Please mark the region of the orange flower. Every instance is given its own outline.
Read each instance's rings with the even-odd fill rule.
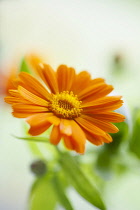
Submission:
[[[17,77],[20,67],[20,66],[17,62],[13,64],[11,68],[10,66],[9,72],[6,74],[4,74],[0,73],[0,95],[10,94],[9,93],[9,89],[15,89],[14,85],[13,84],[13,80]],[[24,59],[25,59],[26,64],[31,68],[31,72],[33,73],[37,73],[36,69],[37,69],[38,64],[42,62],[43,61],[42,57],[34,53],[30,54],[27,54]]]
[[[1,73],[0,74],[0,95],[4,95],[8,94],[8,90],[10,89],[14,89],[13,82],[14,78],[15,80],[16,74],[16,70],[13,68],[12,68],[8,75]]]
[[[32,67],[30,68],[34,71],[32,72],[39,73],[37,71],[37,67],[39,63],[42,63],[44,59],[43,58],[43,57],[39,55],[34,53],[29,53],[31,54],[27,54],[25,57],[25,60],[29,66],[30,67]]]
[[[8,77],[7,75],[6,89],[6,94],[9,94],[9,90],[11,89],[15,89],[13,82],[15,79],[17,75],[18,69],[16,67],[12,67],[10,70]]]
[[[104,143],[109,143],[113,140],[108,133],[114,133],[118,132],[118,128],[109,122],[120,122],[124,121],[124,116],[112,111],[122,106],[123,101],[121,100],[121,96],[107,96],[113,89],[112,85],[107,85],[103,78],[92,79],[89,73],[85,71],[76,74],[74,68],[70,68],[65,65],[59,66],[56,72],[47,64],[40,64],[38,70],[42,83],[29,74],[24,72],[20,73],[18,80],[15,84],[17,90],[9,90],[10,95],[5,98],[6,103],[12,104],[13,111],[13,115],[18,118],[26,118],[27,123],[30,125],[29,134],[35,136],[40,134],[47,130],[53,124],[50,136],[50,142],[56,146],[62,138],[66,147],[71,150],[74,150],[79,153],[84,154],[86,139],[96,145],[100,145]]]
[[[6,90],[5,92],[5,84],[7,80],[6,76],[2,73],[0,71],[0,95],[1,95],[5,94]]]

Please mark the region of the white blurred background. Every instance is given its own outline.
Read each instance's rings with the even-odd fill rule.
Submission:
[[[0,2],[0,65],[1,71],[5,72],[8,66],[12,63],[15,58],[21,57],[25,54],[31,52],[36,52],[43,55],[48,63],[55,68],[60,64],[64,63],[77,69],[76,71],[87,70],[91,73],[93,77],[102,77],[106,78],[107,82],[115,86],[115,90],[121,95],[123,95],[130,108],[136,107],[140,105],[140,93],[139,95],[140,82],[140,1],[134,0],[120,0],[116,1],[110,0],[102,1],[104,0],[50,0],[4,0]],[[34,178],[28,169],[30,163],[32,158],[25,142],[19,141],[10,136],[12,134],[21,135],[20,120],[14,119],[11,115],[11,109],[7,106],[3,104],[3,100],[1,97],[0,114],[1,135],[0,140],[0,160],[1,164],[0,183],[0,210],[25,210],[26,203],[30,186]],[[132,173],[123,179],[117,180],[113,186],[111,182],[108,183],[109,188],[107,192],[106,199],[108,203],[108,210],[139,210],[140,206],[139,196],[140,182],[139,175]],[[114,76],[112,64],[115,55],[121,56],[123,61],[122,76]],[[85,210],[93,210],[94,208],[84,202],[80,204],[78,209]],[[133,192],[137,189],[138,192]]]

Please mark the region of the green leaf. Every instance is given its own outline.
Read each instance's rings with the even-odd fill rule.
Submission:
[[[30,193],[29,204],[29,206],[28,210],[54,210],[56,205],[57,199],[49,177],[43,177],[38,179],[37,179],[33,185]]]
[[[128,138],[129,130],[128,124],[126,122],[123,122],[119,123],[114,124],[118,127],[119,131],[119,132],[111,134],[110,135],[112,136],[113,140],[110,144],[105,144],[105,148],[107,148],[108,149],[110,153],[114,154],[114,153],[118,152],[119,149],[121,144],[124,140]]]
[[[56,194],[62,206],[67,210],[74,210],[74,208],[73,208],[71,203],[68,198],[66,194],[64,186],[62,184],[62,179],[61,181],[57,175],[54,175],[52,182],[54,187],[54,189],[56,192]]]
[[[18,139],[27,141],[28,145],[30,149],[34,155],[40,157],[40,158],[44,157],[40,149],[39,148],[38,142],[39,143],[49,143],[48,139],[44,137],[28,137],[30,136],[26,137],[22,137],[14,136],[14,135],[12,136]]]
[[[61,154],[60,162],[65,172],[67,177],[69,178],[70,182],[74,187],[80,195],[93,205],[97,207],[102,210],[105,210],[106,208],[99,192],[88,177],[85,174],[79,166],[77,162],[75,161],[73,157],[65,153],[66,154]]]
[[[110,144],[104,144],[101,149],[98,153],[96,164],[96,168],[101,177],[102,177],[106,179],[110,178],[113,175],[114,171],[114,165],[115,157],[117,157],[121,145],[128,137],[129,132],[128,131],[128,124],[126,122],[122,122],[120,123],[116,123],[116,125],[119,129],[119,132],[117,133],[109,134],[112,136],[113,140]]]
[[[26,137],[20,137],[13,135],[13,137],[14,137],[21,140],[29,141],[36,142],[45,143],[49,143],[49,139],[45,137],[28,137],[30,136]]]
[[[20,72],[25,72],[30,73],[31,72],[30,69],[27,64],[25,58],[23,58],[21,62],[20,68]]]
[[[132,151],[140,160],[140,139],[139,141],[140,137],[140,110],[139,110],[136,115],[134,122],[133,131],[132,136],[130,140],[130,144],[129,148],[131,152]]]
[[[95,166],[98,173],[101,177],[105,179],[109,179],[112,175],[112,155],[109,153],[111,152],[106,149],[102,149],[99,153],[97,158]]]

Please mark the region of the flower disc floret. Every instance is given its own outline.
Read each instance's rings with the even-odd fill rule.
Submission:
[[[78,99],[77,95],[74,95],[72,91],[64,91],[62,92],[57,94],[53,94],[52,99],[50,102],[49,107],[50,110],[57,116],[61,118],[72,119],[80,116],[82,110],[81,108],[81,104],[82,102],[78,100]]]

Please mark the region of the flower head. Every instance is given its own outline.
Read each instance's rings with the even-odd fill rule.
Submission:
[[[95,79],[91,79],[91,75],[87,72],[83,71],[76,75],[75,69],[70,67],[70,68],[65,65],[60,65],[56,72],[47,64],[39,64],[38,73],[42,81],[41,82],[29,74],[24,72],[20,73],[18,79],[15,83],[15,90],[9,90],[10,95],[5,98],[6,103],[12,104],[13,111],[13,115],[18,118],[26,118],[27,123],[30,125],[29,134],[35,136],[40,134],[47,130],[52,124],[52,128],[50,136],[50,142],[56,146],[62,138],[67,149],[74,150],[79,153],[84,153],[86,140],[87,140],[96,145],[100,145],[104,143],[109,143],[113,140],[108,133],[114,133],[118,132],[118,128],[110,122],[120,122],[124,121],[124,116],[112,111],[122,106],[123,101],[121,100],[121,96],[107,96],[113,90],[112,86],[105,83],[104,79],[100,78]]]
[[[25,56],[25,60],[27,64],[32,71],[33,73],[37,73],[38,75],[37,68],[38,64],[43,62],[44,59],[43,56],[40,55],[33,52],[34,53],[26,54]]]
[[[7,74],[5,74],[0,72],[0,95],[4,95],[9,94],[9,90],[11,89],[15,89],[15,87],[13,83],[13,82],[16,78],[19,72],[19,68],[20,69],[22,64],[17,62],[15,62],[11,65],[10,66],[9,70],[7,69],[6,68]],[[41,63],[43,60],[44,59],[40,56],[34,53],[30,54],[25,55],[24,62],[25,60],[26,65],[30,68],[32,73],[37,73],[36,69],[39,63]],[[25,69],[21,70],[24,71],[24,70]]]
[[[14,78],[15,79],[17,71],[16,72],[16,68],[12,67],[14,68],[11,68],[8,74],[0,73],[0,95],[7,95],[9,92],[8,93],[9,89],[14,89],[13,82]]]

